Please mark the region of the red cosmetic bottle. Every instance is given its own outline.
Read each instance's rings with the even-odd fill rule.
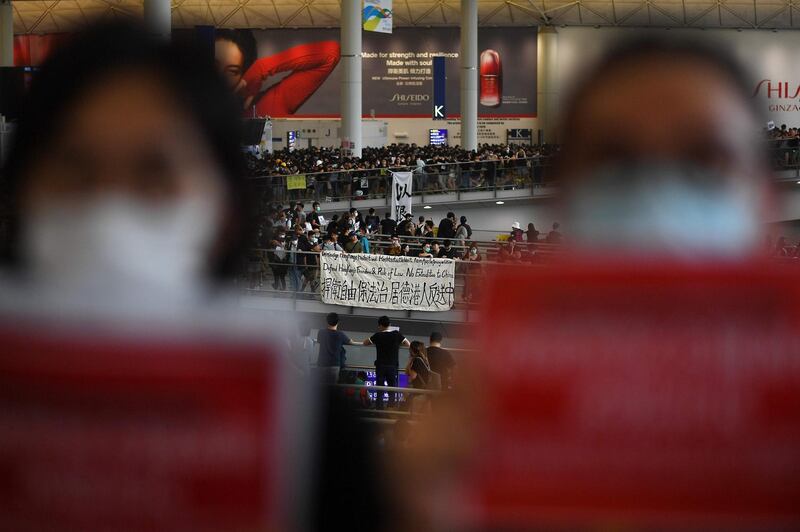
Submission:
[[[491,107],[498,107],[502,102],[502,67],[500,57],[497,51],[490,49],[486,49],[481,53],[479,65],[480,73],[480,94],[479,101],[482,106]]]

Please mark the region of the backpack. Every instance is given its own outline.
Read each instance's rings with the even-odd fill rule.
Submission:
[[[424,383],[424,388],[431,390],[442,390],[442,381],[441,374],[433,371],[427,361],[423,357],[419,357],[428,371],[428,379]]]

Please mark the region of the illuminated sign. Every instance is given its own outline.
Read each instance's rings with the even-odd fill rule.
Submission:
[[[448,129],[429,129],[429,144],[435,146],[439,145],[443,145],[443,146],[448,144]]]

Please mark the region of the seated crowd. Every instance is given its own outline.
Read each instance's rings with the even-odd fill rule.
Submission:
[[[286,149],[265,155],[260,159],[250,155],[247,162],[250,175],[268,179],[273,198],[283,198],[286,193],[294,200],[312,196],[316,199],[348,197],[375,197],[385,194],[390,171],[414,171],[414,190],[439,191],[461,189],[478,189],[496,185],[510,187],[520,185],[532,178],[537,182],[542,180],[542,166],[557,148],[549,145],[533,146],[529,145],[483,144],[476,150],[469,151],[447,146],[418,146],[414,144],[392,144],[385,147],[368,147],[363,149],[361,158],[343,156],[340,149],[314,147],[291,150]],[[306,175],[306,189],[286,191],[285,176]]]

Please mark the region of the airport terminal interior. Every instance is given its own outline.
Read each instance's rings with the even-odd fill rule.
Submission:
[[[800,528],[800,62],[800,3],[784,0],[0,0],[0,531],[238,531],[796,530]]]

